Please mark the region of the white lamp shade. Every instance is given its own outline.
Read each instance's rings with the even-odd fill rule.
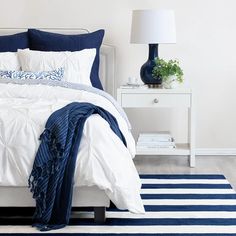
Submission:
[[[174,10],[134,10],[132,15],[132,19],[131,38],[129,42],[139,44],[161,44],[176,43],[176,38],[175,19]]]

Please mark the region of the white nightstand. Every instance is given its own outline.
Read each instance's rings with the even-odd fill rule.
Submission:
[[[193,95],[191,89],[160,89],[138,88],[119,88],[117,91],[117,99],[120,104],[123,108],[158,108],[165,107],[169,108],[174,107],[184,108],[188,109],[188,143],[184,144],[176,144],[176,148],[170,149],[160,148],[162,149],[153,149],[149,151],[141,152],[137,152],[137,155],[189,155],[189,162],[191,167],[195,167],[195,139],[194,116],[194,110]]]

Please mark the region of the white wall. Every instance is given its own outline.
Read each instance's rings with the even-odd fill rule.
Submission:
[[[125,82],[128,76],[139,76],[139,69],[147,57],[147,45],[131,45],[129,41],[131,14],[132,9],[165,8],[174,9],[176,13],[177,35],[177,45],[160,45],[160,56],[166,58],[179,58],[184,69],[186,83],[195,90],[197,111],[196,128],[197,148],[236,148],[236,47],[236,16],[235,12],[236,6],[236,0],[108,0],[10,0],[6,1],[1,0],[0,27],[84,27],[92,31],[101,28],[106,30],[105,42],[116,46],[117,58],[117,80],[118,84]],[[170,128],[180,142],[184,140],[186,128],[183,123],[185,111],[178,112],[164,109],[158,112],[147,110],[139,112],[132,110],[128,112],[134,127],[134,134],[141,130],[164,129]],[[146,116],[147,111],[151,114]]]

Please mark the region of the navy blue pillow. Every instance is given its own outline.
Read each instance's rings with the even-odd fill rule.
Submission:
[[[99,89],[103,89],[101,82],[99,78],[99,52],[102,42],[104,35],[104,30],[100,30],[90,33],[75,35],[66,35],[48,32],[38,30],[34,29],[30,29],[28,30],[30,49],[34,50],[45,51],[78,51],[91,48],[96,48],[96,54],[95,58],[90,75],[90,79],[93,86]]]
[[[29,47],[28,34],[27,32],[22,32],[24,33],[19,33],[11,35],[8,35],[0,36],[0,52],[16,52],[18,48],[19,49],[24,49]]]

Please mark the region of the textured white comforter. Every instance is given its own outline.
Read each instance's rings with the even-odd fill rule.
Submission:
[[[115,116],[122,132],[126,139],[128,147],[126,148],[117,136],[113,132],[110,128],[107,122],[98,115],[93,115],[86,121],[78,155],[75,174],[75,185],[80,186],[91,186],[95,185],[104,190],[110,199],[121,209],[127,209],[133,212],[140,213],[144,211],[140,196],[140,191],[141,183],[132,159],[135,153],[135,144],[127,123],[117,110],[115,106],[105,97],[88,91],[59,87],[54,87],[46,85],[29,85],[7,84],[0,84],[0,186],[27,186],[28,177],[31,171],[35,155],[39,145],[38,139],[44,128],[46,122],[51,113],[60,108],[74,101],[89,102],[102,107]]]

